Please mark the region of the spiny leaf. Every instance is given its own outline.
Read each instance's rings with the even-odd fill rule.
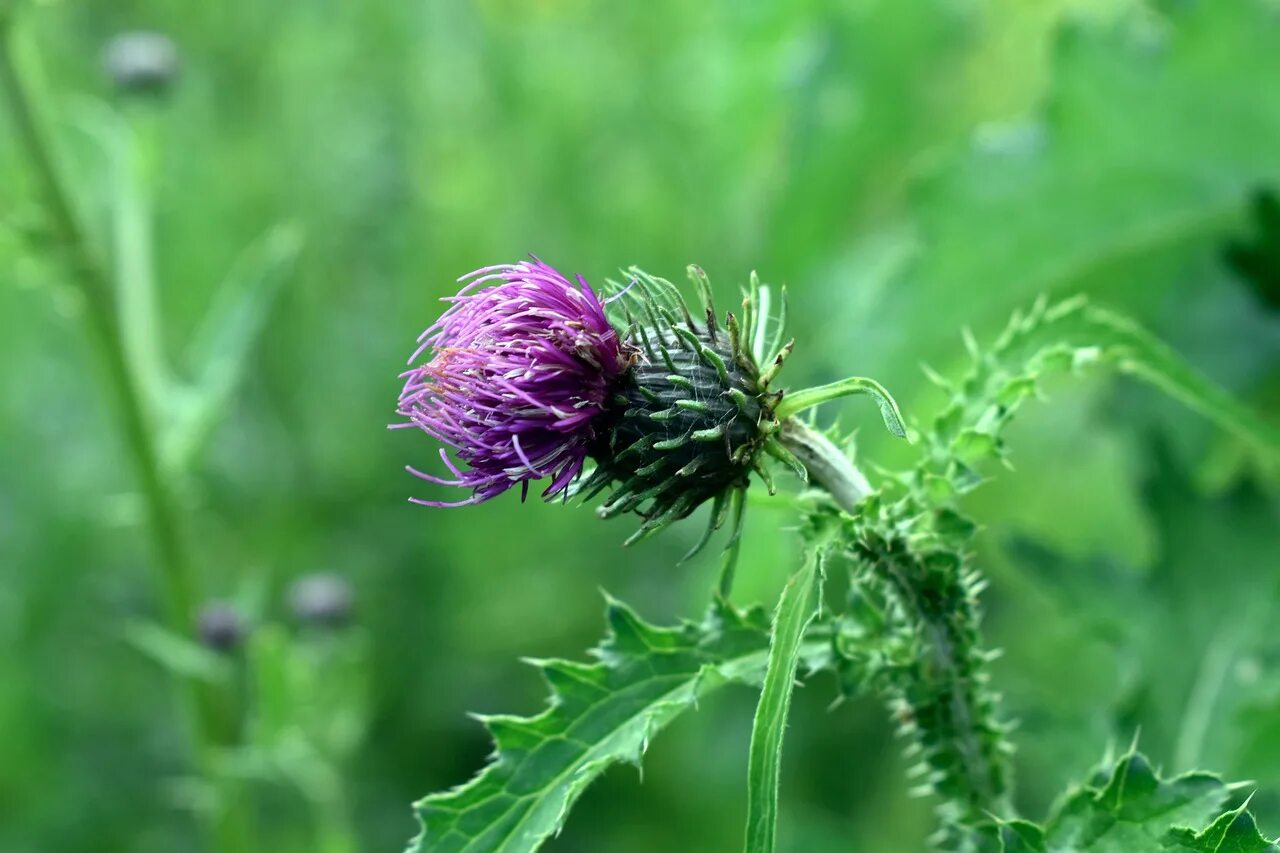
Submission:
[[[609,766],[624,761],[638,764],[651,738],[676,716],[694,706],[700,697],[729,682],[756,684],[765,676],[770,628],[763,610],[741,611],[719,599],[702,621],[664,628],[648,624],[623,603],[610,599],[607,606],[608,636],[594,652],[595,664],[556,660],[534,661],[553,690],[550,705],[537,716],[480,716],[496,741],[493,761],[472,780],[452,790],[428,796],[416,804],[423,831],[410,845],[409,851],[465,851],[469,853],[531,851],[560,830],[571,807],[583,790]],[[810,669],[822,666],[829,656],[830,640],[814,639],[801,643],[800,656]]]
[[[1280,464],[1280,428],[1263,420],[1182,359],[1176,352],[1134,322],[1078,297],[1048,307],[1042,300],[1026,313],[1018,313],[990,350],[972,364],[948,407],[934,419],[932,432],[926,437],[934,452],[923,464],[921,475],[947,476],[961,493],[976,484],[968,474],[982,460],[1001,460],[1005,454],[999,437],[1023,401],[1034,397],[1042,380],[1054,373],[1080,370],[1096,365],[1109,366],[1150,383],[1245,442],[1256,451],[1260,459],[1272,465]]]
[[[1260,834],[1246,803],[1232,810],[1222,811],[1238,786],[1229,785],[1213,774],[1197,771],[1164,780],[1143,755],[1131,750],[1110,766],[1098,769],[1089,783],[1074,788],[1061,799],[1043,827],[1026,821],[998,821],[981,828],[979,850],[1009,853],[1158,853],[1162,851],[1186,851],[1190,853],[1262,853],[1279,849]]]
[[[1267,840],[1259,831],[1253,816],[1247,809],[1247,802],[1236,809],[1223,814],[1199,834],[1185,828],[1171,831],[1165,842],[1166,849],[1196,853],[1272,853],[1280,849],[1276,842]]]
[[[782,593],[774,619],[768,666],[753,725],[749,760],[748,811],[745,849],[750,853],[770,853],[775,849],[779,776],[783,738],[801,652],[801,641],[805,630],[816,614],[818,605],[815,599],[816,579],[822,575],[823,554],[811,550],[800,570],[789,580]]]
[[[1161,779],[1145,757],[1134,751],[1118,759],[1101,785],[1086,785],[1070,794],[1050,819],[1046,829],[1046,843],[1049,850],[1079,848],[1094,850],[1137,851],[1143,849],[1160,849],[1160,842],[1171,827],[1203,825],[1220,811],[1230,791],[1218,777],[1202,772],[1187,773],[1170,780]]]

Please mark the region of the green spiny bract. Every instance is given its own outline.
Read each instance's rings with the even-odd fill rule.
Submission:
[[[762,450],[777,448],[772,438],[780,426],[773,410],[782,394],[767,390],[792,345],[780,346],[780,328],[775,328],[771,346],[763,342],[768,318],[762,290],[746,296],[742,322],[729,312],[722,323],[717,317],[707,279],[699,268],[688,268],[703,300],[697,318],[674,285],[633,267],[624,308],[627,342],[639,351],[640,359],[613,400],[612,418],[591,453],[598,467],[582,489],[589,496],[612,486],[612,491],[597,513],[604,519],[635,511],[646,520],[630,542],[688,515],[708,499],[717,501],[710,530],[720,527],[726,514],[726,494],[746,487],[754,470],[773,488],[761,459]]]

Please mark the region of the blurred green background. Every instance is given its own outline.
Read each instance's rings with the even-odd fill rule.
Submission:
[[[344,834],[360,850],[398,850],[415,831],[410,801],[470,777],[490,750],[484,730],[464,712],[534,712],[546,691],[520,655],[580,657],[601,635],[602,587],[664,624],[702,612],[715,577],[715,549],[675,567],[702,527],[698,518],[626,551],[629,522],[598,523],[589,510],[503,500],[460,511],[422,509],[404,501],[425,489],[402,466],[432,466],[436,449],[424,435],[388,431],[405,357],[460,273],[533,253],[596,281],[633,262],[672,279],[699,262],[727,304],[752,269],[790,291],[795,352],[784,375],[791,386],[869,374],[889,386],[910,418],[926,419],[942,401],[919,367],[957,374],[965,325],[986,341],[1018,305],[1082,292],[1140,318],[1194,364],[1280,423],[1280,214],[1269,191],[1280,187],[1280,5],[1274,2],[1111,2],[1079,0],[619,3],[582,0],[180,2],[175,0],[62,1],[18,8],[19,25],[80,208],[103,255],[121,264],[121,216],[140,210],[150,223],[159,318],[130,341],[138,347],[151,327],[174,377],[199,377],[201,329],[231,268],[263,279],[234,326],[250,345],[182,475],[178,508],[194,552],[201,598],[234,601],[255,630],[249,649],[212,662],[250,718],[263,700],[249,662],[278,653],[321,678],[276,709],[283,732],[317,705],[349,711],[354,732],[332,762],[343,826],[330,828],[293,777],[245,760],[255,850],[306,851]],[[1007,650],[994,672],[1018,730],[1019,805],[1038,816],[1061,787],[1140,729],[1142,748],[1169,771],[1201,766],[1260,783],[1254,802],[1265,831],[1280,832],[1280,544],[1277,490],[1232,442],[1135,383],[1095,378],[1055,386],[1049,404],[1032,407],[1010,436],[1016,467],[974,497],[992,643]],[[170,668],[190,649],[145,630],[161,609],[140,499],[99,365],[56,250],[40,239],[41,202],[6,111],[0,125],[0,851],[165,851],[202,849]],[[642,775],[619,767],[588,791],[552,851],[727,851],[741,844],[751,691],[718,694],[653,744]],[[782,850],[915,851],[930,830],[929,803],[907,798],[902,762],[881,705],[870,697],[827,711],[836,687],[820,676],[798,693],[784,758]],[[102,73],[107,39],[137,28],[168,33],[181,51],[181,74],[164,96],[126,97]],[[763,501],[750,509],[737,598],[772,602],[796,559],[787,509]],[[353,625],[323,637],[298,629],[285,601],[294,578],[321,570],[347,578],[357,599]],[[869,403],[841,405],[843,424],[860,426],[863,458],[902,465],[912,451],[882,435]]]

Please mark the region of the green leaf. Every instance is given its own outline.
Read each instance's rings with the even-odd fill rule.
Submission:
[[[818,604],[815,598],[815,579],[822,575],[823,554],[815,549],[809,552],[801,569],[790,578],[783,591],[775,614],[767,670],[753,725],[749,763],[747,828],[745,849],[750,853],[771,853],[775,848],[781,752],[791,697],[801,653],[801,642],[806,628],[817,613]]]
[[[208,648],[150,621],[138,620],[126,624],[123,630],[124,640],[170,672],[180,676],[204,681],[215,684],[226,684],[232,675],[232,669],[226,659]]]
[[[1118,760],[1101,786],[1084,786],[1068,796],[1046,826],[1046,846],[1048,850],[1081,849],[1133,853],[1145,849],[1159,850],[1161,841],[1172,827],[1200,826],[1218,814],[1229,794],[1229,787],[1213,774],[1193,772],[1167,780],[1161,779],[1143,755],[1131,752]]]
[[[1232,811],[1226,812],[1199,834],[1187,829],[1172,831],[1166,841],[1166,849],[1202,853],[1265,853],[1280,850],[1280,846],[1262,836],[1251,813],[1247,811],[1247,803]]]
[[[995,823],[979,828],[977,835],[981,842],[978,849],[984,851],[999,851],[1003,853],[1046,853],[1043,829],[1035,824],[1024,820],[1011,820]]]
[[[568,811],[587,785],[611,765],[622,761],[638,764],[652,736],[714,689],[731,682],[758,684],[764,676],[768,656],[769,624],[763,610],[740,611],[725,602],[717,601],[703,621],[666,628],[649,625],[623,603],[610,599],[607,608],[609,633],[589,664],[560,660],[535,661],[553,691],[549,708],[532,717],[480,716],[497,744],[492,762],[468,783],[446,792],[430,795],[416,804],[423,831],[410,845],[410,851],[505,851],[532,851],[562,828]],[[800,656],[815,666],[828,657],[830,641],[804,642]]]
[[[1164,780],[1143,755],[1131,750],[1112,766],[1099,771],[1090,783],[1072,790],[1060,801],[1043,828],[1025,821],[997,821],[981,829],[982,850],[996,850],[1008,853],[1144,853],[1171,850],[1199,853],[1259,853],[1278,849],[1261,835],[1246,805],[1223,812],[1236,787],[1225,783],[1214,774],[1197,771]]]
[[[925,442],[935,446],[935,454],[925,465],[951,459],[965,467],[1003,456],[999,435],[1024,401],[1034,397],[1038,384],[1049,374],[1106,365],[1151,384],[1246,443],[1263,460],[1273,466],[1280,465],[1280,429],[1265,421],[1189,364],[1171,348],[1133,321],[1077,297],[1049,306],[1042,300],[1025,313],[1018,311],[990,350],[975,359],[959,387],[963,389],[934,420],[934,429]],[[964,485],[953,475],[958,491]]]
[[[304,243],[303,231],[297,224],[282,224],[272,228],[260,239],[245,249],[229,273],[192,344],[190,354],[197,376],[185,395],[176,400],[173,423],[164,436],[163,450],[166,463],[180,468],[197,451],[219,418],[227,409],[226,404],[242,378],[254,345],[264,329],[273,303],[282,286],[291,277]]]

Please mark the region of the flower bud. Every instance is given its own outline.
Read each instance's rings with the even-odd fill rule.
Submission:
[[[121,34],[111,39],[103,49],[102,64],[104,72],[111,82],[121,91],[134,92],[161,93],[176,78],[180,66],[178,53],[175,43],[167,36],[157,32],[136,31]]]
[[[224,653],[234,651],[242,644],[247,633],[245,622],[239,612],[229,602],[211,601],[202,606],[197,617],[197,634],[202,644],[213,650]]]
[[[335,574],[319,573],[305,576],[294,582],[289,591],[288,599],[292,615],[302,624],[329,629],[337,629],[346,625],[352,616],[353,600],[351,588],[345,579]]]

